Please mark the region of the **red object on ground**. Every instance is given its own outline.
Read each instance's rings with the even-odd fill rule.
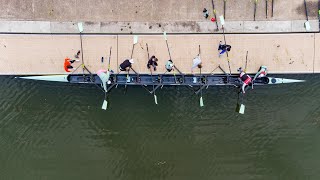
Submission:
[[[65,58],[64,67],[64,68],[66,72],[70,72],[68,68],[69,65],[70,67],[71,63],[69,62],[70,58]]]
[[[215,18],[211,18],[211,21],[214,22],[217,20]]]

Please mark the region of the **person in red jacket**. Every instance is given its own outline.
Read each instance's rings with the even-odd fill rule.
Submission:
[[[70,72],[69,69],[74,69],[72,65],[70,65],[76,61],[80,61],[78,60],[71,60],[71,59],[67,57],[66,59],[65,57],[64,68],[66,72]]]
[[[243,83],[242,86],[242,93],[245,94],[245,88],[250,85],[252,84],[252,78],[242,70],[241,66],[238,70],[239,74],[240,73],[239,77]]]

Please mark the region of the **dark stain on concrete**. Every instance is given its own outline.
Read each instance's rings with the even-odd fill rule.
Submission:
[[[137,14],[138,12],[139,11],[134,12]]]
[[[149,29],[152,29],[152,26],[149,26]]]
[[[255,26],[255,29],[259,29],[259,27],[257,26]]]
[[[101,22],[101,27],[106,26],[117,24],[119,23],[117,22]]]
[[[89,21],[85,21],[85,23],[84,21],[85,25],[91,25],[95,24],[95,22]]]
[[[317,17],[318,15],[318,2],[317,2],[311,1],[313,2],[307,2],[306,5],[307,3],[308,16],[311,17]],[[301,5],[300,5],[296,8],[296,12],[300,14],[304,14],[304,15],[306,14],[305,10],[305,6],[303,1],[300,2],[302,2]]]
[[[131,29],[131,26],[129,26],[129,29]]]
[[[159,28],[161,28],[161,24],[160,23],[158,24]]]
[[[193,22],[181,22],[177,23],[178,22],[174,23],[174,26],[181,26],[185,29],[190,29],[192,31],[200,32],[200,27],[197,23]]]

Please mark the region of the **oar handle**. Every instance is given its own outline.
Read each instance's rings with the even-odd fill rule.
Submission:
[[[110,50],[108,64],[108,72],[110,70],[110,66],[112,65],[110,65],[111,57],[112,47],[110,47]]]

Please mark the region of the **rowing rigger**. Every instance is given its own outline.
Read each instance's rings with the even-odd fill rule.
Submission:
[[[231,86],[240,87],[242,84],[242,82],[237,75],[215,75],[211,74],[191,75],[180,74],[178,75],[164,74],[160,74],[151,76],[148,74],[139,74],[130,74],[128,79],[128,74],[114,74],[110,75],[108,88],[106,92],[110,92],[111,89],[120,85],[137,85],[141,86],[151,94],[153,94],[159,87],[168,86],[185,86],[193,90],[195,94],[199,94],[204,88],[208,88],[210,86]],[[89,84],[102,85],[102,81],[97,74],[70,74],[68,75],[54,75],[32,76],[21,76],[16,78],[56,82],[61,82],[77,84]],[[262,77],[260,78],[256,78],[253,82],[254,85],[273,85],[280,84],[293,83],[304,82],[305,80],[290,79],[271,77]],[[150,90],[146,87],[153,86],[152,90]],[[197,89],[193,88],[196,87]]]

